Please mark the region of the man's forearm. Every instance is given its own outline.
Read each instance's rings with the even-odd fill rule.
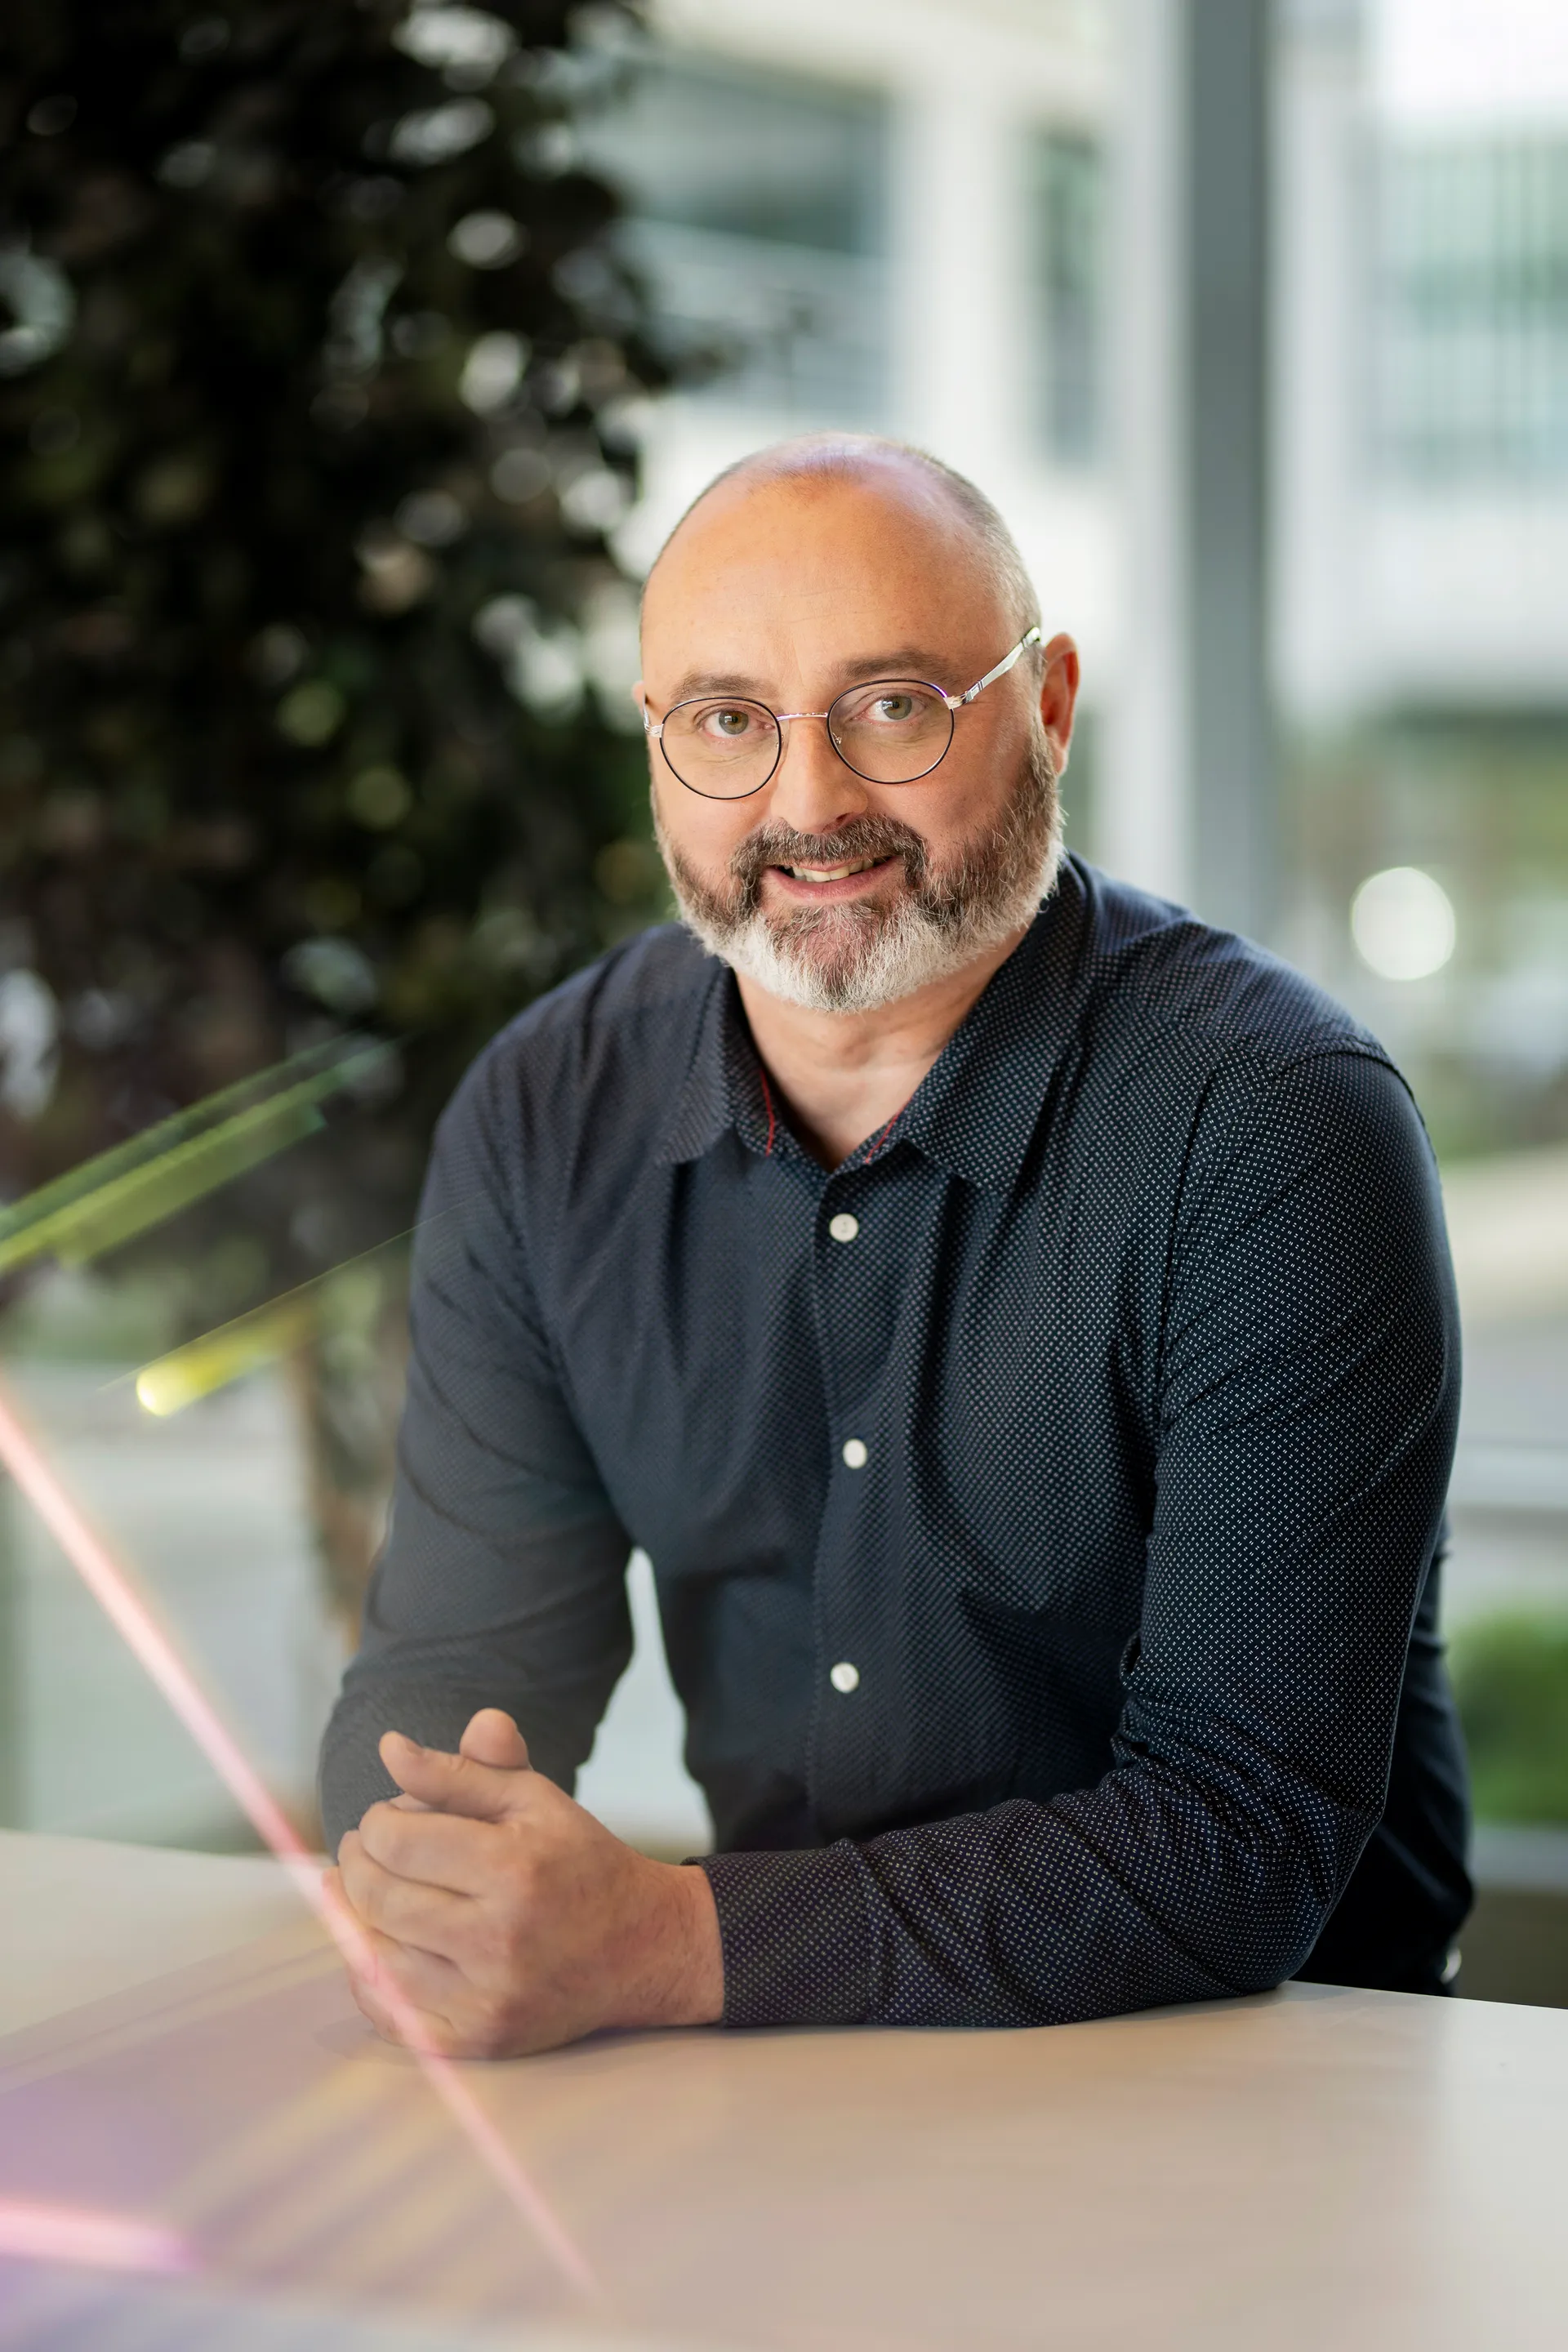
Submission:
[[[1346,1859],[1337,1869],[1312,1830],[1287,1801],[1265,1833],[1266,1809],[1237,1804],[1232,1820],[1196,1780],[1185,1790],[1123,1771],[1096,1787],[1042,1805],[1017,1799],[990,1811],[808,1852],[723,1853],[707,1860],[725,1955],[725,2022],[741,2025],[842,2024],[1016,2026],[1079,2021],[1175,2001],[1206,2000],[1268,1988],[1289,1975],[1311,1946],[1326,1912],[1325,1884],[1347,1873],[1360,1842],[1346,1820]]]

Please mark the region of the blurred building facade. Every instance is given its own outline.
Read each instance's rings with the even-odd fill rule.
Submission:
[[[1116,0],[870,0],[848,12],[826,0],[659,0],[662,54],[601,131],[599,154],[640,207],[639,247],[682,328],[745,352],[742,365],[657,418],[648,494],[627,545],[642,555],[716,465],[770,436],[827,423],[889,430],[930,444],[980,479],[1014,519],[1046,593],[1085,638],[1092,698],[1112,692],[1120,662],[1114,505],[1118,389],[1111,380],[1110,163],[1126,122]],[[1281,0],[1276,88],[1278,677],[1288,713],[1315,722],[1412,703],[1557,706],[1568,698],[1561,583],[1568,565],[1568,90],[1525,122],[1478,95],[1444,110],[1402,86],[1403,57],[1380,37],[1378,0]]]
[[[1430,1070],[1434,1117],[1445,1142],[1463,1150],[1568,1133],[1568,834],[1552,813],[1567,784],[1568,629],[1560,583],[1568,570],[1568,73],[1508,72],[1510,30],[1539,0],[1508,0],[1488,43],[1461,26],[1456,73],[1433,80],[1433,11],[1410,0],[1278,0],[1271,98],[1269,530],[1273,686],[1287,753],[1268,931]],[[622,180],[638,214],[633,238],[681,337],[731,363],[647,420],[647,492],[624,533],[628,559],[644,564],[688,499],[720,466],[767,439],[824,424],[885,429],[926,444],[980,480],[1014,523],[1054,625],[1071,627],[1084,647],[1088,721],[1066,793],[1075,839],[1138,878],[1204,902],[1195,823],[1179,779],[1151,776],[1161,724],[1119,759],[1114,721],[1160,659],[1134,505],[1141,438],[1161,427],[1158,347],[1127,331],[1127,203],[1142,148],[1159,139],[1126,47],[1141,36],[1135,0],[657,0],[657,53],[592,132],[597,161]],[[1351,903],[1369,876],[1415,866],[1437,883],[1435,901],[1399,900],[1352,931]],[[1478,837],[1479,799],[1499,821]]]
[[[1488,92],[1484,71],[1445,100],[1422,91],[1401,35],[1403,10],[1299,3],[1288,15],[1279,105],[1279,681],[1289,708],[1313,722],[1394,708],[1560,709],[1568,699],[1568,643],[1561,584],[1568,567],[1568,88],[1527,114]]]

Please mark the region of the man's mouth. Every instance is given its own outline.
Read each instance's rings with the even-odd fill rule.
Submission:
[[[847,878],[890,861],[885,857],[866,856],[831,866],[781,865],[777,869],[798,881],[815,884],[829,883]]]

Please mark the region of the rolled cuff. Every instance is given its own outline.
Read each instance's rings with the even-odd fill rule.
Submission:
[[[701,1858],[716,1901],[725,1975],[723,2022],[728,2026],[855,2025],[867,2021],[872,2004],[873,1939],[862,1858],[853,1843],[843,1841],[822,1850],[727,1853]]]

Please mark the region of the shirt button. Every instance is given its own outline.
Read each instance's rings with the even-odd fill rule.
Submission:
[[[859,1231],[859,1223],[857,1217],[846,1211],[834,1215],[829,1222],[828,1233],[837,1243],[847,1244],[857,1238]]]
[[[835,1690],[843,1695],[852,1694],[857,1688],[860,1679],[858,1670],[853,1663],[843,1661],[833,1665],[829,1674],[829,1680]]]
[[[850,1438],[842,1446],[842,1459],[847,1467],[857,1470],[865,1466],[868,1457],[868,1451],[865,1443],[858,1438]]]

